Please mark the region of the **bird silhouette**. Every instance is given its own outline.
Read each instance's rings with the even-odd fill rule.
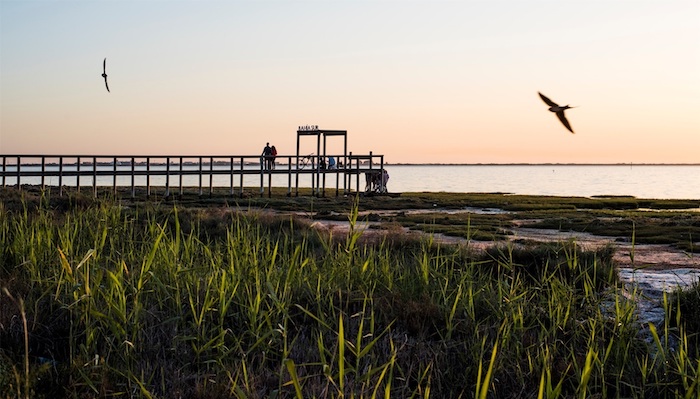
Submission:
[[[107,80],[106,67],[106,57],[103,62],[103,72],[101,76],[103,77],[105,81],[105,85],[108,92],[110,92]]]
[[[550,106],[549,111],[554,112],[565,127],[572,133],[574,133],[569,123],[564,114],[565,109],[575,108],[568,105],[564,106],[560,106],[541,93],[539,91],[538,93],[541,98],[546,104]]]

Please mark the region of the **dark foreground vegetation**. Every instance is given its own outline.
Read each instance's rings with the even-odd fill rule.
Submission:
[[[472,253],[462,247],[438,245],[427,236],[416,238],[390,231],[372,239],[353,230],[339,236],[316,231],[305,218],[260,211],[265,208],[340,214],[354,226],[359,210],[446,207],[494,207],[533,214],[533,224],[581,209],[630,212],[653,204],[630,206],[631,198],[605,199],[618,207],[600,206],[596,199],[565,199],[490,195],[405,195],[395,198],[341,198],[245,199],[235,204],[230,198],[148,200],[93,199],[76,193],[62,198],[5,190],[0,211],[0,394],[7,398],[116,397],[171,398],[269,398],[351,397],[520,398],[617,397],[690,398],[699,397],[698,289],[664,298],[668,316],[662,325],[639,325],[634,303],[621,293],[611,247],[585,252],[572,241],[517,247],[498,240],[499,227],[513,223],[509,216],[474,214],[455,230],[472,237],[479,230],[487,231],[496,244],[484,253]],[[443,222],[437,215],[417,224],[427,229]],[[664,223],[679,224],[678,213],[668,213]],[[688,214],[684,231],[699,227]],[[394,218],[387,223],[412,223]],[[650,220],[665,213],[648,214]]]

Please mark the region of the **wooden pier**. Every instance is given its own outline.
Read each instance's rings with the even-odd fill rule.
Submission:
[[[105,155],[0,155],[0,182],[3,188],[9,185],[21,188],[23,184],[41,186],[42,190],[47,187],[58,186],[59,195],[63,195],[64,187],[75,186],[77,191],[86,186],[91,187],[96,197],[98,187],[111,187],[115,194],[118,188],[130,186],[132,198],[138,187],[143,187],[150,197],[152,187],[164,187],[164,197],[176,194],[182,195],[185,189],[196,188],[201,196],[206,186],[211,196],[214,187],[229,187],[231,196],[244,194],[244,178],[259,180],[259,196],[271,196],[274,179],[276,188],[286,185],[288,196],[299,196],[300,178],[309,178],[312,195],[326,196],[327,182],[335,178],[335,196],[352,193],[353,179],[356,193],[360,192],[361,180],[365,183],[363,191],[386,190],[383,155],[355,155],[347,150],[347,131],[319,129],[317,124],[297,127],[296,155],[277,155],[274,159],[261,155],[174,156],[168,155],[109,156]],[[307,137],[316,137],[316,154],[300,155],[300,140]],[[342,138],[343,153],[327,154],[327,139]],[[332,167],[325,168],[331,158],[338,162]],[[365,179],[360,178],[364,173]]]
[[[0,155],[0,182],[3,187],[13,186],[21,189],[22,185],[39,185],[43,189],[57,186],[59,195],[63,195],[65,187],[75,187],[77,191],[90,187],[96,196],[98,187],[111,187],[114,192],[119,188],[130,187],[132,197],[138,188],[145,188],[149,196],[156,187],[164,188],[163,196],[181,194],[186,190],[196,189],[200,195],[204,195],[206,187],[210,196],[214,187],[228,187],[232,196],[243,196],[244,178],[248,179],[247,187],[259,184],[259,196],[271,196],[272,188],[286,185],[288,196],[299,196],[300,178],[309,179],[312,193],[317,196],[326,196],[326,192],[335,189],[335,195],[347,194],[354,192],[365,192],[365,179],[360,176],[364,174],[381,172],[384,167],[384,155],[357,155],[348,154],[311,155],[277,155],[274,169],[266,169],[263,157],[259,155],[196,156],[144,155],[133,156],[89,155]],[[331,169],[322,168],[324,162],[330,156],[338,160],[338,167]],[[327,183],[335,181],[334,187],[327,187]]]

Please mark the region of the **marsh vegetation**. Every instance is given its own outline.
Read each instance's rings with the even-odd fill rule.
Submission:
[[[46,194],[5,190],[0,210],[0,391],[5,397],[290,398],[329,397],[543,398],[572,397],[698,397],[700,366],[697,320],[698,288],[663,298],[668,315],[661,325],[639,325],[632,300],[621,292],[611,246],[586,251],[572,241],[515,246],[499,238],[500,228],[519,218],[566,228],[589,228],[600,218],[634,218],[623,233],[640,240],[640,232],[682,226],[674,243],[690,245],[700,225],[692,212],[642,213],[639,208],[697,208],[697,201],[650,203],[631,198],[575,199],[507,196],[499,194],[421,194],[374,198],[228,198],[129,199],[88,197],[76,194],[56,199]],[[370,240],[354,228],[363,210],[437,208],[497,208],[514,212],[495,215],[468,214],[403,216],[384,221],[432,231],[448,226],[446,233],[485,237],[495,242],[487,252],[473,252],[464,247],[437,244],[429,235],[409,236],[392,229]],[[346,234],[324,234],[311,227],[308,219],[265,209],[344,217],[352,226]],[[583,220],[563,225],[575,215]]]

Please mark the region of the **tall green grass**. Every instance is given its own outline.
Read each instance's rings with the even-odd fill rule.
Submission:
[[[700,364],[688,325],[681,323],[652,326],[655,342],[646,343],[636,320],[634,304],[620,294],[610,248],[586,252],[570,241],[531,247],[500,245],[480,255],[455,246],[439,246],[428,238],[409,243],[392,233],[378,240],[366,240],[365,233],[354,228],[358,212],[348,209],[351,231],[342,237],[321,234],[300,220],[259,211],[238,212],[225,208],[196,210],[150,204],[127,208],[114,201],[104,200],[56,211],[45,201],[36,209],[7,209],[0,204],[0,392],[5,397],[269,398],[274,397],[436,398],[697,397]],[[675,320],[685,320],[687,311],[670,299],[667,304]]]

